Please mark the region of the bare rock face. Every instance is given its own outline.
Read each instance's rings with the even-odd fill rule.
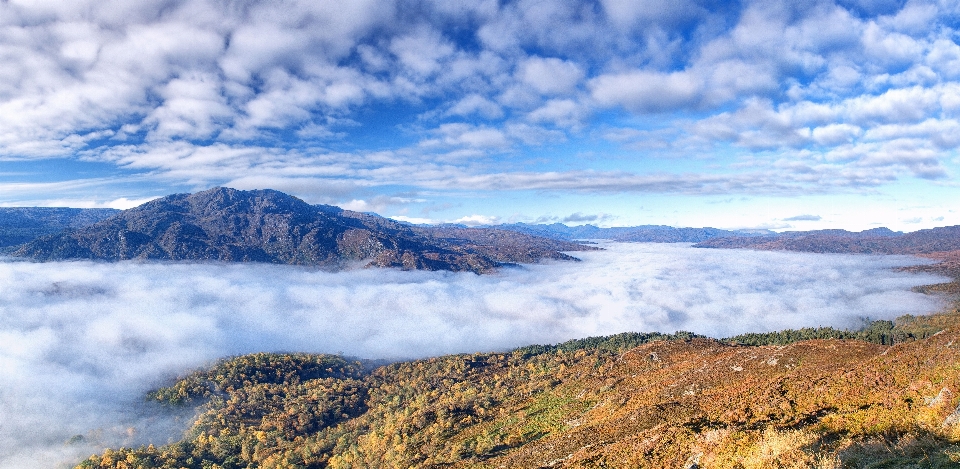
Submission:
[[[242,191],[228,188],[215,188],[194,194],[176,194],[152,201],[86,227],[39,238],[22,246],[13,255],[41,261],[84,259],[115,261],[131,259],[189,261],[261,262],[285,264],[326,266],[336,268],[350,262],[367,261],[368,266],[431,270],[487,272],[507,263],[539,261],[544,258],[573,259],[560,252],[593,249],[583,245],[515,233],[492,237],[478,229],[465,229],[455,233],[447,233],[438,228],[409,226],[379,216],[349,211],[331,206],[309,204],[295,197],[273,190]]]

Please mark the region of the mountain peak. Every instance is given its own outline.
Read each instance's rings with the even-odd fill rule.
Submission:
[[[151,201],[84,228],[37,239],[21,247],[14,255],[38,260],[89,259],[114,261],[130,259],[205,261],[248,261],[338,267],[357,261],[366,261],[368,266],[414,269],[487,272],[505,263],[535,262],[543,258],[572,259],[559,251],[591,249],[578,244],[513,233],[506,236],[491,236],[485,230],[463,229],[453,234],[438,228],[412,228],[375,215],[357,213],[329,206],[315,206],[293,196],[274,190],[245,190],[217,187],[193,194],[174,194]]]

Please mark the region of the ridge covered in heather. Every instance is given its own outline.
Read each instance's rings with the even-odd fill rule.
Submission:
[[[260,262],[340,268],[353,262],[363,262],[366,266],[395,267],[411,270],[439,270],[488,272],[506,264],[539,261],[545,259],[576,260],[560,251],[578,251],[595,249],[581,244],[504,231],[461,228],[451,229],[412,226],[371,214],[355,212],[328,205],[311,205],[295,197],[273,190],[244,191],[227,188],[215,188],[194,194],[176,194],[151,201],[85,227],[42,237],[24,244],[12,255],[42,261],[81,259],[116,261],[130,259],[192,261]]]

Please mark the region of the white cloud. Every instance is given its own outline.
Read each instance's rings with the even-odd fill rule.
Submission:
[[[933,44],[926,58],[926,62],[937,71],[940,76],[950,79],[955,80],[960,77],[960,46],[951,40],[945,39],[937,39]]]
[[[461,224],[471,226],[491,225],[499,222],[499,218],[495,216],[491,216],[476,214],[474,214],[451,221],[451,223]]]
[[[953,149],[960,145],[960,123],[956,120],[944,120],[929,119],[916,124],[893,124],[878,126],[869,130],[864,136],[865,140],[887,141],[905,138],[914,138],[923,140],[923,144],[932,143],[941,149]]]
[[[478,94],[472,94],[465,97],[453,105],[448,112],[449,115],[469,116],[473,114],[478,114],[488,119],[497,119],[504,115],[502,108],[497,104],[490,100]]]
[[[812,137],[815,142],[822,146],[833,146],[850,143],[857,137],[863,134],[862,129],[856,126],[848,124],[830,124],[823,126],[817,127],[812,130]]]
[[[702,90],[702,82],[690,72],[679,72],[665,73],[650,71],[637,70],[630,72],[603,75],[593,79],[588,83],[593,97],[599,104],[606,106],[618,105],[639,113],[670,111],[697,106]]]
[[[406,272],[374,269],[332,273],[287,266],[239,264],[215,265],[69,262],[65,263],[0,262],[0,305],[0,351],[3,424],[0,428],[0,469],[49,468],[76,462],[105,447],[165,442],[178,437],[188,419],[178,424],[142,402],[143,393],[179,374],[223,356],[264,351],[342,352],[352,356],[393,358],[494,350],[627,331],[691,331],[718,337],[743,333],[812,326],[855,327],[863,316],[886,320],[904,314],[925,314],[941,306],[937,299],[908,291],[914,285],[941,281],[938,277],[894,272],[888,268],[920,261],[894,257],[804,254],[696,249],[680,245],[607,245],[608,251],[579,254],[585,261],[528,266],[485,276],[437,272]],[[65,445],[75,434],[84,436],[86,441]]]
[[[559,127],[580,128],[587,116],[586,111],[573,100],[566,99],[562,100],[551,100],[547,102],[541,107],[528,114],[528,119],[534,122],[546,122],[551,123]]]
[[[873,123],[895,123],[914,122],[922,120],[933,113],[939,107],[939,96],[935,90],[918,87],[903,89],[892,89],[878,96],[864,96],[848,100],[844,104],[848,114],[854,122]]]
[[[430,147],[438,145],[451,146],[464,146],[472,148],[502,148],[507,146],[509,142],[506,136],[498,129],[487,127],[475,127],[468,124],[455,123],[441,125],[435,132],[440,138],[420,142],[422,146]]]
[[[547,142],[557,143],[566,141],[567,137],[564,132],[554,129],[547,129],[540,126],[531,125],[524,123],[508,123],[505,130],[510,137],[527,145],[538,145]]]
[[[891,16],[885,16],[880,18],[880,24],[890,28],[904,33],[921,35],[925,34],[930,24],[934,23],[938,14],[938,10],[937,5],[923,2],[907,2],[899,12]]]
[[[577,64],[551,57],[547,58],[537,57],[532,57],[525,60],[520,66],[518,72],[521,80],[543,94],[567,94],[573,92],[584,77],[584,73]]]
[[[150,133],[151,138],[165,140],[175,137],[191,139],[206,139],[212,137],[227,124],[234,114],[221,92],[219,80],[210,74],[172,80],[165,85],[162,92],[164,103],[152,111],[144,121],[147,125],[154,123],[155,127]]]
[[[819,87],[834,93],[847,91],[858,85],[862,84],[863,78],[859,70],[850,64],[839,64],[829,68],[826,72],[825,76],[815,84]]]
[[[359,212],[368,212],[381,213],[385,210],[397,207],[403,207],[412,203],[424,202],[426,200],[420,199],[414,199],[406,197],[388,196],[376,196],[368,199],[356,199],[343,203],[337,203],[336,205],[342,208]]]
[[[886,31],[874,23],[868,23],[865,29],[863,37],[863,47],[868,56],[877,60],[883,65],[889,67],[901,67],[912,62],[922,56],[923,48],[919,42],[911,37],[900,33]]]
[[[391,42],[390,49],[392,53],[396,55],[402,65],[415,76],[420,77],[428,76],[439,72],[443,60],[453,54],[455,50],[454,45],[446,41],[434,29],[422,28],[409,35],[396,38]]]

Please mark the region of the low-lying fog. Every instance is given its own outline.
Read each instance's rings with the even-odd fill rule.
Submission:
[[[855,327],[863,316],[878,319],[933,312],[942,305],[936,298],[909,292],[912,286],[943,281],[940,277],[894,272],[890,267],[921,263],[915,257],[828,255],[702,249],[673,244],[605,244],[606,252],[576,253],[585,261],[521,267],[486,276],[437,272],[407,272],[374,269],[335,273],[273,265],[212,265],[72,262],[60,263],[0,262],[0,468],[47,468],[69,465],[107,446],[163,443],[178,436],[186,420],[156,417],[157,409],[142,404],[144,392],[174,376],[223,356],[261,351],[329,352],[369,358],[394,358],[492,350],[628,331],[691,331],[719,338],[745,332],[814,326]]]

